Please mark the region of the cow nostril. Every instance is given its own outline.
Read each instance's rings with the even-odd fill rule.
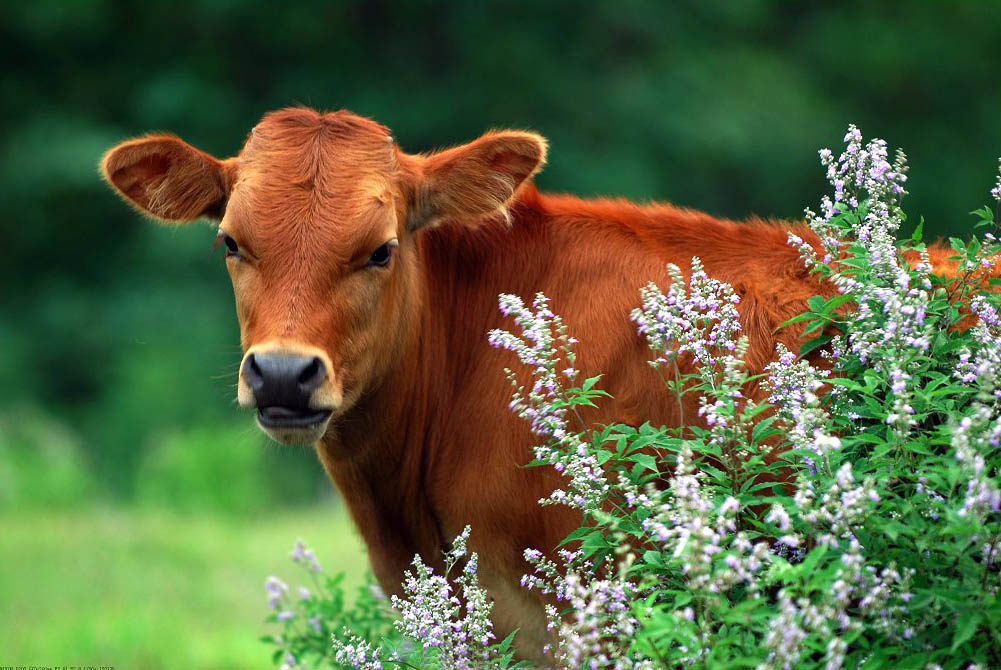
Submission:
[[[314,356],[306,366],[302,370],[298,376],[298,383],[305,391],[310,392],[318,387],[321,383],[325,375],[325,368],[322,362],[319,358]]]
[[[254,354],[250,354],[247,358],[243,366],[243,372],[245,380],[252,390],[257,391],[262,387],[264,383],[263,374],[259,366]]]

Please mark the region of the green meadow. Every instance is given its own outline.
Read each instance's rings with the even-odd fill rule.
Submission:
[[[335,500],[321,505],[246,518],[117,507],[85,506],[72,510],[0,513],[0,665],[84,665],[128,668],[270,668],[270,648],[258,638],[276,631],[262,622],[267,615],[263,581],[273,573],[294,587],[307,577],[287,557],[298,537],[314,549],[327,572],[346,571],[349,591],[363,580],[367,564],[362,545],[343,508]]]

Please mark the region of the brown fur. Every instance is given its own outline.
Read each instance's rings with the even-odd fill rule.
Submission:
[[[222,162],[166,135],[132,140],[112,149],[104,159],[104,177],[140,210],[165,220],[186,221],[205,215],[221,216],[221,229],[238,241],[245,258],[227,262],[234,286],[244,349],[272,346],[319,352],[330,372],[325,402],[336,406],[334,418],[316,448],[323,465],[340,490],[365,541],[376,577],[389,592],[397,592],[404,571],[416,553],[437,566],[447,542],[467,524],[472,525],[471,549],[481,555],[481,578],[496,600],[495,618],[501,637],[518,626],[521,652],[535,658],[546,638],[540,600],[518,588],[526,546],[550,551],[580,520],[570,509],[536,504],[563,480],[548,468],[523,468],[534,440],[525,423],[507,410],[510,390],[503,369],[516,363],[510,354],[486,345],[488,330],[513,327],[497,311],[497,295],[546,293],[579,342],[579,367],[585,376],[604,373],[601,386],[614,396],[589,417],[597,422],[677,424],[678,408],[646,363],[651,354],[628,317],[647,281],[667,286],[666,262],[689,269],[692,256],[701,256],[709,276],[731,283],[740,295],[741,324],[751,343],[747,361],[753,375],[773,359],[776,341],[797,352],[802,343],[798,327],[779,330],[779,325],[802,311],[809,296],[834,294],[809,274],[786,238],[788,230],[817,243],[806,227],[752,220],[740,224],[664,204],[644,206],[622,201],[540,194],[529,179],[545,162],[545,140],[528,132],[493,132],[470,144],[429,155],[409,155],[398,149],[385,127],[347,112],[320,114],[308,109],[288,109],[267,115],[253,131],[238,157]],[[401,246],[388,271],[363,267],[375,249],[394,236]],[[695,398],[684,414],[695,418]]]

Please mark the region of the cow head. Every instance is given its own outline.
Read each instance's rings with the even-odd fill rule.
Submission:
[[[127,141],[111,149],[102,160],[102,173],[109,184],[142,213],[175,225],[205,217],[218,222],[218,239],[234,289],[244,357],[240,366],[237,397],[241,407],[256,408],[258,425],[280,443],[310,443],[322,437],[332,420],[348,411],[365,392],[381,382],[416,335],[421,301],[421,262],[416,241],[422,230],[448,220],[471,222],[502,213],[520,184],[536,172],[546,159],[544,139],[526,132],[492,132],[471,143],[430,155],[407,155],[398,149],[386,127],[347,112],[321,114],[307,109],[289,109],[269,114],[253,129],[238,156],[221,161],[172,136],[154,135]]]

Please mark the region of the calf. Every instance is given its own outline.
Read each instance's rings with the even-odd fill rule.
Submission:
[[[497,294],[546,294],[578,340],[578,367],[586,377],[603,372],[602,387],[612,394],[591,417],[598,422],[676,424],[679,409],[646,363],[651,353],[628,317],[646,281],[668,285],[667,262],[687,269],[693,256],[700,256],[709,275],[735,286],[743,333],[749,337],[748,372],[757,375],[772,358],[777,341],[798,352],[798,328],[779,330],[780,324],[803,311],[809,296],[833,293],[808,274],[798,254],[786,241],[789,230],[816,243],[809,229],[754,220],[737,223],[665,204],[649,205],[541,194],[530,181],[546,160],[546,142],[530,132],[491,132],[468,144],[428,155],[404,154],[385,127],[350,113],[288,109],[269,114],[252,130],[238,156],[220,161],[173,136],[151,135],[122,143],[104,156],[102,173],[109,184],[142,213],[176,225],[204,217],[216,221],[235,295],[244,355],[239,371],[238,404],[256,410],[258,426],[280,443],[314,445],[326,471],[339,489],[368,548],[373,572],[386,591],[399,592],[403,572],[416,554],[437,567],[449,539],[471,524],[470,549],[480,553],[480,577],[495,602],[494,619],[501,638],[516,627],[521,654],[538,659],[547,637],[541,599],[519,587],[524,547],[551,549],[581,522],[571,509],[536,504],[562,482],[551,468],[526,468],[534,439],[526,424],[508,411],[510,354],[487,346],[487,331],[506,325],[497,309]],[[696,398],[689,397],[684,416],[696,416]]]

